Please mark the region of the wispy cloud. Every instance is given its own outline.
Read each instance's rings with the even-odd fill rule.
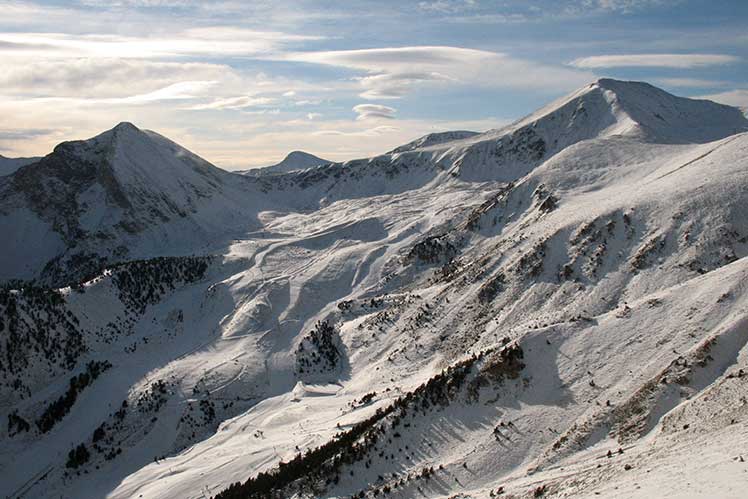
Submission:
[[[407,72],[403,73],[383,73],[353,78],[357,81],[366,89],[359,95],[363,98],[372,100],[377,99],[396,99],[404,96],[419,84],[431,82],[439,82],[454,81],[454,79],[437,72]]]
[[[375,137],[392,132],[396,132],[401,130],[399,127],[382,125],[376,127],[360,130],[348,130],[326,129],[313,132],[313,135],[322,137],[323,136],[361,137]]]
[[[5,95],[73,97],[83,98],[87,97],[96,98],[116,97],[153,92],[165,87],[185,81],[225,81],[239,78],[230,67],[225,65],[189,62],[161,62],[145,60],[103,58],[105,59],[88,58],[56,60],[44,59],[35,59],[29,60],[25,57],[6,57],[3,70],[0,74],[0,87]]]
[[[719,54],[628,54],[626,55],[603,55],[579,58],[572,61],[570,65],[574,67],[587,69],[594,68],[639,67],[689,68],[694,68],[735,63],[741,60],[738,56]]]
[[[396,111],[394,108],[387,106],[376,104],[361,104],[353,107],[353,111],[358,114],[356,120],[379,119],[394,119]]]
[[[136,95],[120,98],[101,99],[102,102],[113,104],[143,104],[160,101],[179,100],[187,100],[196,98],[207,89],[217,84],[217,81],[186,81],[176,83],[149,93]]]
[[[436,12],[450,14],[461,12],[475,8],[478,3],[474,0],[432,0],[430,1],[420,1],[418,4],[419,9],[426,11]]]
[[[167,8],[186,7],[195,5],[194,0],[79,0],[79,4],[86,6],[97,7],[115,8],[128,7],[161,8],[169,7]]]
[[[25,54],[32,53],[42,56],[48,56],[51,50],[54,57],[91,58],[131,58],[142,59],[202,55],[214,57],[252,56],[272,52],[282,47],[297,43],[324,39],[319,36],[292,34],[274,31],[262,31],[220,26],[188,29],[169,37],[154,36],[86,35],[77,35],[62,33],[24,33],[20,32],[0,33],[0,54],[23,50]]]
[[[587,8],[595,8],[606,11],[613,11],[625,13],[630,13],[644,9],[653,7],[672,6],[680,3],[684,0],[584,0],[580,3]]]
[[[269,97],[245,96],[216,99],[210,102],[202,104],[199,104],[186,108],[192,110],[216,110],[229,109],[236,110],[273,105],[277,103],[277,99]]]
[[[715,88],[728,86],[730,84],[724,81],[718,80],[705,79],[681,77],[674,77],[672,78],[657,78],[653,80],[656,83],[667,86],[689,88]]]
[[[525,13],[480,13],[482,14],[457,15],[446,18],[445,20],[451,23],[464,24],[487,24],[491,25],[500,24],[510,24],[525,23],[534,19],[538,19],[542,17],[540,14],[536,13],[529,15]]]
[[[49,129],[40,129],[32,128],[14,129],[0,128],[0,141],[17,140],[26,140],[48,135],[55,133],[55,130]]]
[[[491,88],[560,88],[569,89],[595,79],[592,73],[564,67],[542,64],[511,57],[506,54],[482,50],[443,46],[414,46],[404,47],[335,51],[287,53],[280,57],[284,60],[343,67],[366,72],[365,76],[355,78],[364,89],[360,96],[364,98],[399,98],[419,85],[449,82],[453,84],[468,84]]]

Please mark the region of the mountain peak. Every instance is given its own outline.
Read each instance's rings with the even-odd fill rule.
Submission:
[[[644,85],[648,86],[653,87],[653,86],[645,82],[636,81],[630,80],[620,80],[607,77],[600,77],[588,86],[598,86],[604,88],[614,88],[620,86],[624,86],[629,85],[633,86]]]
[[[141,131],[139,128],[132,123],[130,122],[124,121],[119,123],[111,130],[116,131]]]
[[[637,132],[650,141],[670,143],[705,143],[748,130],[748,121],[740,109],[710,101],[676,96],[646,82],[616,80],[608,78],[601,78],[594,83],[603,92],[611,107],[611,112],[619,115],[618,121],[630,121],[636,124]]]
[[[135,137],[140,137],[140,139],[144,139],[148,137],[149,133],[140,129],[130,122],[120,122],[114,127],[88,139],[79,140],[65,141],[59,144],[54,148],[53,153],[81,156],[90,158],[113,152],[113,148],[125,139],[129,142],[133,141]]]
[[[13,191],[25,197],[32,209],[46,219],[57,222],[58,226],[67,228],[62,235],[73,240],[80,234],[97,230],[98,225],[97,204],[100,212],[108,209],[121,210],[114,217],[131,232],[136,232],[159,221],[184,218],[196,209],[198,202],[221,192],[223,180],[222,171],[196,155],[157,133],[140,129],[128,122],[121,122],[113,128],[88,139],[63,142],[56,146],[52,152],[35,163],[20,169],[12,175],[11,184]],[[84,224],[58,222],[59,218],[70,213],[88,213]],[[88,198],[93,195],[100,203],[94,203]]]
[[[331,162],[306,152],[298,150],[294,150],[287,154],[283,160],[277,164],[261,168],[256,168],[243,173],[250,175],[255,175],[273,173],[284,173],[316,167]]]
[[[400,153],[434,147],[445,148],[455,145],[469,145],[486,141],[492,143],[515,135],[536,137],[543,142],[544,157],[582,140],[615,136],[626,136],[650,142],[669,143],[706,143],[748,130],[748,120],[742,110],[710,101],[676,96],[646,82],[618,80],[602,77],[555,101],[508,126],[480,134],[464,131],[454,131],[428,134],[389,152]]]
[[[748,120],[739,109],[710,101],[676,96],[646,82],[616,80],[609,78],[601,78],[557,100],[506,128],[494,131],[492,135],[511,133],[529,125],[538,131],[546,129],[547,138],[558,141],[559,146],[564,147],[578,140],[617,135],[632,136],[649,142],[672,143],[705,143],[748,130]]]
[[[111,129],[104,132],[93,138],[94,141],[100,140],[109,141],[114,144],[120,142],[124,139],[131,141],[133,140],[138,141],[150,139],[155,133],[139,128],[131,122],[124,121],[119,123]]]
[[[319,162],[317,161],[326,162],[318,157],[309,153],[302,151],[298,150],[294,150],[287,154],[285,158],[281,162],[281,163],[289,161],[304,161]]]
[[[428,149],[438,150],[454,148],[461,157],[459,173],[462,179],[512,181],[527,173],[536,166],[568,147],[583,141],[622,137],[646,143],[673,144],[702,144],[722,139],[748,130],[748,119],[739,109],[710,101],[678,97],[647,83],[600,78],[553,102],[531,114],[505,127],[465,138],[443,141],[432,147],[419,144],[425,137],[392,152],[401,152]]]

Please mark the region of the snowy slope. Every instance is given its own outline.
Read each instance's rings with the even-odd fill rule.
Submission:
[[[748,136],[745,119],[726,106],[674,97],[646,84],[601,80],[502,130],[411,147],[377,157],[255,179],[216,172],[202,162],[178,163],[171,172],[210,193],[193,217],[229,198],[253,217],[244,229],[230,225],[193,259],[152,259],[115,266],[80,287],[53,293],[29,288],[0,295],[0,315],[6,340],[14,322],[14,349],[0,343],[1,494],[26,497],[212,497],[241,482],[219,497],[268,497],[268,483],[277,497],[474,497],[650,497],[743,497],[748,467],[739,457],[748,444],[748,319],[748,218]],[[84,386],[46,432],[46,413],[92,361],[112,364]],[[161,185],[176,207],[189,202],[182,186],[155,175],[149,185]],[[135,185],[146,161],[121,161],[123,185]],[[166,210],[166,206],[123,188],[129,201]],[[145,145],[125,141],[120,158]],[[45,354],[61,343],[67,356]],[[154,150],[137,158],[163,153],[159,137]],[[269,472],[273,480],[247,480]],[[144,240],[159,231],[145,228]]]

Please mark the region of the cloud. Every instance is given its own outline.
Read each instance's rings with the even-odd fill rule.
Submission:
[[[43,102],[66,101],[76,103],[79,105],[87,106],[107,104],[110,105],[140,105],[164,101],[187,100],[196,99],[209,88],[217,84],[217,81],[185,81],[172,84],[154,91],[146,93],[123,97],[85,99],[73,98],[40,98],[35,100]]]
[[[27,140],[49,135],[55,133],[55,130],[49,129],[37,129],[33,128],[13,129],[4,129],[0,128],[0,141],[8,141]]]
[[[748,110],[748,89],[737,89],[733,90],[702,96],[700,98],[712,100],[720,103],[738,107]]]
[[[605,55],[586,57],[576,59],[570,63],[571,66],[579,68],[645,67],[690,68],[694,68],[734,63],[740,61],[739,57],[721,54],[632,54],[628,55]]]
[[[318,118],[322,117],[322,115],[321,113],[317,113],[311,112],[306,115],[308,120],[314,120]]]
[[[514,58],[502,53],[448,46],[414,46],[408,47],[289,53],[279,56],[282,60],[342,67],[367,73],[354,79],[363,87],[362,98],[399,98],[418,86],[449,83],[454,84],[472,85],[487,88],[545,88],[557,90],[567,90],[595,79],[595,74],[561,66],[552,66]]]
[[[285,60],[337,66],[368,71],[389,71],[402,73],[413,71],[413,67],[441,67],[466,59],[471,61],[499,55],[495,53],[478,50],[444,46],[413,46],[408,47],[365,49],[330,51],[290,53],[284,56]]]
[[[394,119],[396,111],[394,108],[377,104],[360,104],[353,107],[353,111],[358,113],[357,120],[377,119]]]
[[[649,8],[667,6],[672,6],[682,2],[682,0],[584,0],[581,5],[588,9],[597,9],[605,11],[613,11],[625,13],[630,13]]]
[[[55,97],[38,97],[26,99],[9,99],[9,104],[31,108],[42,105],[48,109],[68,109],[72,106],[79,108],[95,106],[135,106],[151,104],[167,101],[173,101],[197,99],[209,88],[219,83],[215,81],[185,81],[166,86],[151,92],[123,97],[95,98]]]
[[[359,94],[360,97],[373,100],[378,99],[396,99],[404,96],[411,91],[418,84],[427,82],[454,81],[453,79],[445,75],[435,72],[424,72],[420,73],[412,72],[404,73],[385,73],[355,78],[366,90]]]
[[[476,0],[433,0],[431,1],[422,1],[417,4],[420,10],[435,12],[446,14],[450,14],[465,11],[476,7]]]
[[[186,81],[176,83],[149,93],[119,98],[102,99],[99,101],[114,104],[142,104],[159,101],[178,100],[184,100],[193,99],[208,88],[213,86],[219,82],[215,81]]]
[[[348,130],[346,131],[334,129],[326,129],[313,132],[313,135],[318,136],[333,136],[356,137],[370,137],[382,135],[387,133],[400,131],[401,129],[397,127],[383,125],[367,129],[359,130]]]
[[[0,128],[0,151],[14,157],[23,156],[23,154],[18,154],[18,150],[24,150],[18,146],[28,144],[34,145],[38,142],[48,140],[56,135],[57,130],[41,128]],[[32,156],[35,154],[27,154],[24,156]]]
[[[299,99],[301,100],[296,100],[292,102],[296,106],[303,106],[318,105],[322,103],[322,99]]]
[[[683,78],[677,77],[675,78],[655,78],[653,81],[662,85],[674,87],[695,88],[714,88],[727,86],[729,84],[726,81],[692,78]]]
[[[243,96],[216,99],[211,102],[203,104],[199,104],[192,106],[186,109],[193,110],[222,110],[226,109],[233,110],[237,110],[272,105],[276,103],[278,99],[267,97]]]
[[[529,15],[524,13],[507,13],[503,14],[499,13],[482,13],[484,14],[479,14],[452,16],[445,18],[445,21],[453,23],[468,24],[502,24],[525,23],[535,18],[539,18],[538,14]]]
[[[297,35],[274,31],[264,31],[221,26],[188,29],[167,37],[105,35],[99,34],[78,35],[62,33],[46,33],[22,32],[0,33],[0,54],[7,54],[22,50],[27,54],[31,53],[40,56],[48,56],[50,51],[54,51],[53,57],[90,58],[132,58],[141,59],[188,56],[240,57],[270,53],[290,44],[322,39],[323,37],[307,35]]]
[[[181,8],[193,6],[196,2],[189,0],[79,0],[78,4],[91,7],[114,8],[130,7],[141,8]]]
[[[209,81],[239,79],[230,67],[224,65],[186,62],[160,62],[144,60],[83,58],[79,59],[49,60],[30,60],[20,57],[5,58],[3,70],[0,74],[0,87],[5,95],[28,96],[27,95],[87,98],[103,98],[152,92],[170,85],[190,80]]]

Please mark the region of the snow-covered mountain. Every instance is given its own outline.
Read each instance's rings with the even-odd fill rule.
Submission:
[[[747,483],[743,449],[748,445],[748,217],[748,120],[735,108],[673,96],[646,84],[604,78],[501,130],[417,141],[380,156],[275,175],[253,177],[224,173],[159,135],[124,124],[91,140],[63,144],[42,160],[0,180],[3,228],[29,245],[28,275],[37,276],[49,255],[72,255],[81,244],[89,251],[132,242],[137,249],[106,260],[86,282],[59,289],[16,282],[0,290],[0,494],[14,497],[309,497],[482,498],[497,497],[742,497]],[[6,237],[2,254],[22,254],[21,245]],[[92,239],[96,230],[107,231],[109,238]],[[123,219],[137,230],[120,230]]]
[[[234,229],[246,230],[259,228],[252,202],[254,193],[241,178],[220,169],[154,132],[140,130],[130,123],[121,123],[114,128],[88,140],[61,143],[52,153],[0,179],[0,226],[7,237],[4,244],[4,257],[0,266],[0,279],[40,279],[44,282],[61,285],[100,270],[103,264],[147,256],[189,254],[210,244],[215,237],[224,237]]]
[[[280,162],[274,165],[242,171],[245,175],[255,175],[276,174],[285,173],[312,168],[318,166],[331,163],[331,162],[320,158],[304,151],[292,151]]]

